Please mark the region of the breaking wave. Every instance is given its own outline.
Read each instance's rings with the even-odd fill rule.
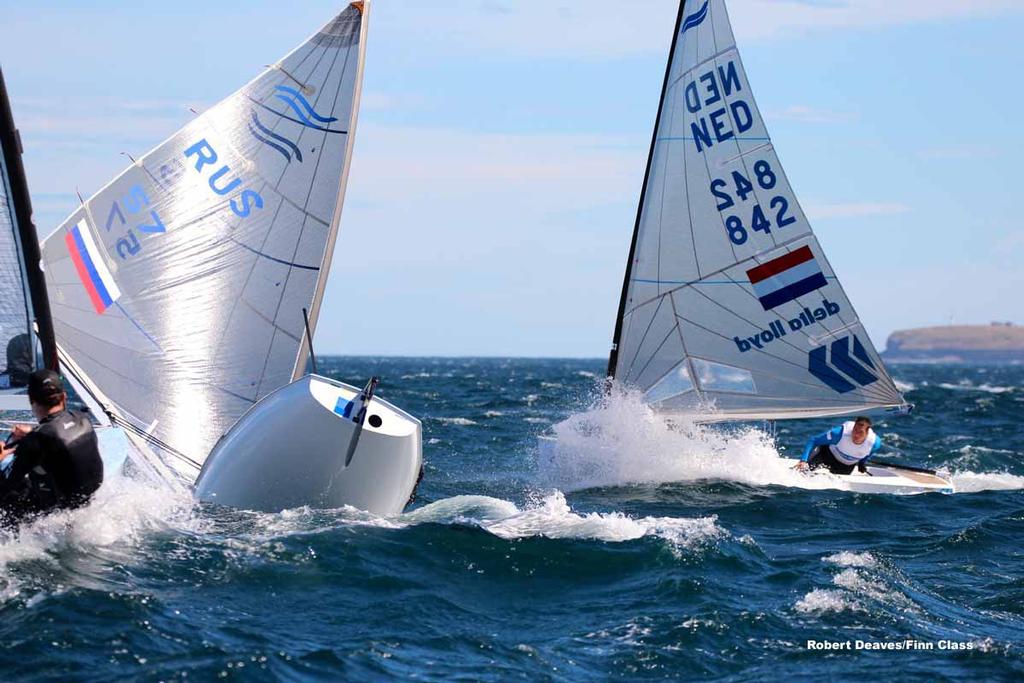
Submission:
[[[0,531],[0,604],[19,599],[31,604],[49,594],[66,588],[52,585],[48,577],[54,569],[61,569],[86,586],[98,581],[96,567],[122,563],[134,557],[140,544],[153,535],[168,530],[201,531],[203,520],[195,514],[196,505],[189,494],[115,475],[103,484],[90,504],[81,509],[57,512],[24,523],[17,528]],[[24,566],[32,567],[27,571],[19,571]]]
[[[539,536],[558,539],[587,539],[615,542],[635,540],[648,536],[660,538],[678,547],[691,548],[704,542],[725,537],[728,533],[718,525],[716,517],[690,518],[660,517],[632,517],[619,512],[602,513],[594,512],[581,514],[572,510],[561,492],[556,491],[521,509],[511,502],[485,496],[458,496],[438,501],[401,516],[402,521],[417,523],[428,522],[450,524],[454,523],[475,525],[503,539],[514,539]]]

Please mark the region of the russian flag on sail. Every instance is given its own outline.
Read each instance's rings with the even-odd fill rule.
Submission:
[[[65,241],[77,272],[97,313],[101,314],[122,295],[101,255],[84,218],[74,226],[65,235]]]
[[[765,311],[782,305],[827,285],[827,281],[811,250],[807,245],[746,271],[747,275]]]

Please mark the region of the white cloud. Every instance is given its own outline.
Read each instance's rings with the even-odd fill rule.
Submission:
[[[804,207],[808,217],[813,220],[844,219],[886,215],[902,214],[911,211],[911,207],[898,203],[882,203],[863,202],[859,203],[809,204]]]

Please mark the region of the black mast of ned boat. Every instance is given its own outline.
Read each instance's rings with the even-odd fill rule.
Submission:
[[[656,118],[639,202],[624,278],[609,358],[607,373],[608,378],[614,378],[623,321],[626,311],[627,301],[640,226],[657,141],[658,125],[661,119],[670,78],[673,59],[684,15],[686,0],[680,0],[678,12]]]

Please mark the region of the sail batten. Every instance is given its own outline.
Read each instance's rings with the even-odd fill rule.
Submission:
[[[59,341],[88,383],[101,389],[111,414],[189,480],[220,437],[256,401],[291,381],[304,359],[302,308],[318,311],[338,229],[351,152],[363,62],[368,2],[353,3],[313,36],[231,96],[210,108],[134,163],[76,210],[44,244],[44,257]]]
[[[624,385],[640,389],[655,408],[667,412],[713,410],[722,420],[846,414],[905,405],[822,250],[786,176],[755,101],[730,26],[724,0],[702,2],[681,2],[631,245],[609,363],[609,374]]]

